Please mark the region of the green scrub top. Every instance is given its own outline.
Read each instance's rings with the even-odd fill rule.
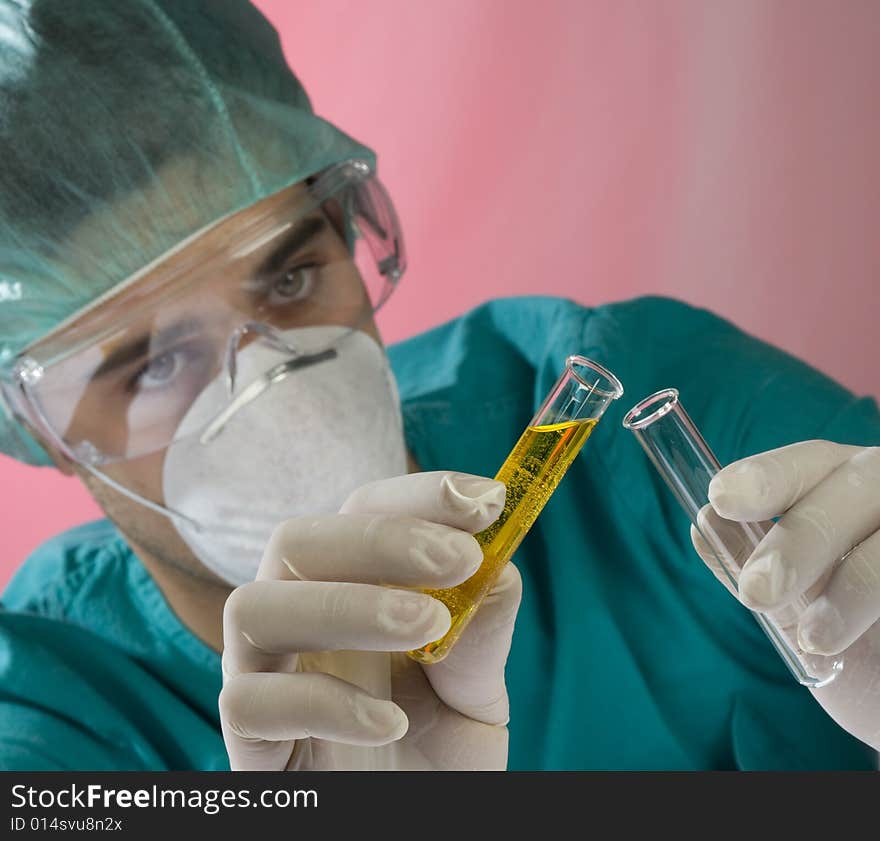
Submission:
[[[874,752],[839,728],[788,672],[748,612],[715,580],[691,548],[688,521],[621,420],[628,407],[658,389],[673,386],[722,463],[812,437],[865,446],[880,444],[880,417],[875,401],[856,397],[807,365],[749,336],[709,312],[666,299],[644,298],[591,309],[554,297],[494,300],[443,326],[388,349],[401,391],[407,442],[423,470],[450,469],[492,477],[573,352],[602,362],[622,380],[627,394],[610,407],[516,554],[525,587],[506,672],[511,704],[509,769],[868,769],[876,767]],[[5,591],[0,619],[0,769],[227,769],[228,764],[219,728],[220,657],[185,628],[117,531],[104,521],[76,528],[47,543],[26,561]]]

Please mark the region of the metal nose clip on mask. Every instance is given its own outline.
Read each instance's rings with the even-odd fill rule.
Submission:
[[[773,524],[730,521],[720,517],[711,506],[708,494],[710,482],[721,466],[679,400],[678,390],[671,388],[656,392],[632,408],[623,419],[623,426],[632,432],[714,555],[733,587],[737,591],[741,568]],[[844,667],[844,655],[823,656],[804,652],[797,643],[797,622],[809,602],[803,597],[771,615],[753,612],[754,617],[794,676],[803,685],[814,688],[829,684]]]
[[[276,385],[293,372],[338,357],[335,346],[319,352],[304,353],[292,345],[276,330],[267,325],[255,322],[250,322],[233,333],[228,343],[226,355],[226,389],[229,402],[205,428],[199,439],[202,444],[207,444],[219,435],[232,416],[259,397],[272,386]],[[237,357],[242,339],[249,333],[255,333],[270,347],[290,357],[280,362],[251,381],[246,387],[236,394],[238,367]]]

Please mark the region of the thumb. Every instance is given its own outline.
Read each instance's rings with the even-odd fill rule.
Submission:
[[[509,704],[504,675],[505,664],[509,653],[516,616],[522,593],[522,584],[519,572],[512,563],[508,563],[447,657],[438,663],[423,666],[428,679],[440,699],[462,714],[484,723],[502,725],[509,721]]]

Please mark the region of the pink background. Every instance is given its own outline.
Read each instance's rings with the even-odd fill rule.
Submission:
[[[875,325],[880,274],[880,3],[783,0],[544,0],[356,0],[257,0],[281,34],[288,58],[311,94],[316,110],[379,151],[381,173],[402,216],[410,254],[410,273],[379,319],[387,340],[400,339],[443,321],[492,296],[535,293],[563,294],[590,304],[647,293],[669,294],[712,309],[817,365],[859,393],[880,394]],[[0,458],[0,584],[35,545],[63,528],[100,515],[76,481]]]

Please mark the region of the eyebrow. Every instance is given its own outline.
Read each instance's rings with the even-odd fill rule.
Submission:
[[[288,259],[314,238],[326,231],[328,227],[328,223],[323,216],[314,216],[304,220],[301,224],[294,228],[275,250],[261,263],[256,272],[257,275],[272,274],[280,270]]]
[[[92,379],[104,376],[120,368],[145,357],[152,351],[159,349],[163,351],[183,337],[197,331],[202,326],[197,319],[185,319],[160,330],[157,334],[145,333],[121,346],[108,355],[98,368],[92,375]]]

